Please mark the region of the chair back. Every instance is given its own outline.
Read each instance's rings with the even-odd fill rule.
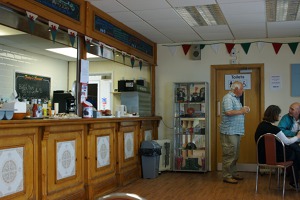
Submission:
[[[99,198],[96,200],[146,200],[145,198],[138,196],[140,195],[129,193],[111,193],[113,194],[109,194]]]
[[[257,153],[258,151],[258,145],[261,140],[264,140],[265,156],[265,160],[267,165],[276,165],[277,163],[277,158],[276,141],[278,141],[278,142],[282,148],[283,154],[283,162],[285,162],[286,161],[285,156],[285,146],[281,139],[279,138],[275,135],[270,133],[266,133],[266,134],[260,136],[257,142]]]

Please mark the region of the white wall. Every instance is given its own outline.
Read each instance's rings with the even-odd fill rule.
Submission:
[[[43,76],[51,78],[51,91],[50,96],[52,97],[53,90],[67,90],[68,80],[68,62],[56,59],[54,59],[22,50],[0,45],[0,86],[0,98],[7,100],[11,99],[11,97],[14,91],[14,81],[15,72],[19,72]]]
[[[214,52],[210,45],[206,45],[204,49],[201,50],[201,60],[191,60],[189,57],[189,53],[185,55],[180,45],[177,46],[177,50],[174,56],[171,53],[168,46],[162,45],[158,45],[158,65],[156,69],[156,114],[162,116],[163,120],[159,127],[159,139],[172,139],[173,131],[173,82],[204,81],[208,82],[210,88],[210,66],[218,64],[230,64],[230,56],[227,52],[225,41],[221,41],[218,53]],[[243,64],[264,63],[265,91],[265,107],[274,104],[280,106],[282,110],[282,113],[287,113],[289,106],[292,102],[299,101],[300,103],[300,97],[291,97],[291,64],[300,63],[300,46],[294,55],[287,44],[283,44],[278,54],[276,55],[271,43],[266,43],[260,52],[255,41],[234,41],[237,52],[238,63]],[[270,75],[280,75],[282,78],[282,89],[278,91],[271,91],[269,83]],[[299,42],[299,38],[291,38],[287,39],[273,39],[265,42],[277,42],[282,43],[295,42]],[[244,51],[239,43],[244,43],[247,42],[252,42],[247,56]],[[232,43],[232,41],[227,41],[227,43]]]

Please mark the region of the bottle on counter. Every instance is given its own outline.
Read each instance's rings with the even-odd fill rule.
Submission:
[[[49,100],[47,106],[47,113],[49,117],[52,116],[52,111],[51,113],[52,108],[52,104],[51,100]]]
[[[37,103],[37,99],[32,99],[32,103],[31,101],[32,107],[32,117],[35,118],[37,117],[38,106]]]
[[[47,117],[48,116],[47,111],[48,113],[48,104],[47,103],[43,103],[42,105],[42,109],[43,113],[42,111],[43,115],[42,113],[43,117]]]
[[[43,109],[41,101],[41,99],[38,99],[37,102],[37,107],[38,107],[36,116],[39,118],[43,117]]]
[[[30,104],[29,105],[29,101],[26,101],[26,116],[24,117],[29,118],[30,118],[32,113],[32,108]]]

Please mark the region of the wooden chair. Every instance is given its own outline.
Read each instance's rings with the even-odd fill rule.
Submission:
[[[127,193],[111,193],[113,194],[106,195],[97,199],[98,200],[147,200],[135,194]]]
[[[265,133],[267,134],[261,135],[257,141],[257,158],[256,179],[256,193],[258,190],[258,176],[260,167],[262,167],[272,169],[277,169],[277,174],[278,188],[280,185],[280,170],[283,170],[283,181],[282,196],[284,197],[285,193],[286,173],[286,169],[291,166],[293,174],[294,182],[295,183],[296,183],[295,172],[294,173],[293,161],[286,161],[285,148],[285,144],[276,135],[269,133]],[[265,142],[264,146],[265,150],[265,163],[260,163],[258,157],[259,159],[258,153],[259,143],[264,141]],[[276,141],[278,141],[283,152],[283,161],[281,162],[277,162],[276,147]],[[269,187],[270,189],[271,176],[272,172],[270,169],[269,178]],[[296,185],[296,189],[298,192],[298,188],[297,184],[295,184]]]

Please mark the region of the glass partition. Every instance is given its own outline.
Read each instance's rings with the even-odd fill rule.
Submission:
[[[52,100],[54,91],[70,91],[74,90],[74,82],[77,76],[77,52],[78,40],[72,45],[67,31],[59,29],[56,34],[55,41],[52,40],[53,36],[49,28],[48,22],[36,20],[34,24],[34,29],[30,31],[30,25],[26,15],[4,7],[0,6],[1,17],[0,22],[0,51],[0,73],[2,76],[0,83],[3,87],[0,88],[0,100],[7,101],[17,98],[31,98],[19,96],[15,92],[15,72],[27,73],[31,75],[44,76],[51,79],[50,94]],[[109,109],[113,113],[117,105],[121,105],[118,84],[119,80],[129,80],[131,81],[142,80],[146,87],[150,88],[151,76],[151,66],[145,61],[118,50],[96,41],[92,41],[91,45],[87,48],[88,52],[87,59],[89,62],[89,70],[91,83],[99,82],[97,98],[97,109]],[[103,90],[109,98],[104,101]],[[7,33],[3,33],[5,29]],[[59,54],[56,50],[60,50]]]

